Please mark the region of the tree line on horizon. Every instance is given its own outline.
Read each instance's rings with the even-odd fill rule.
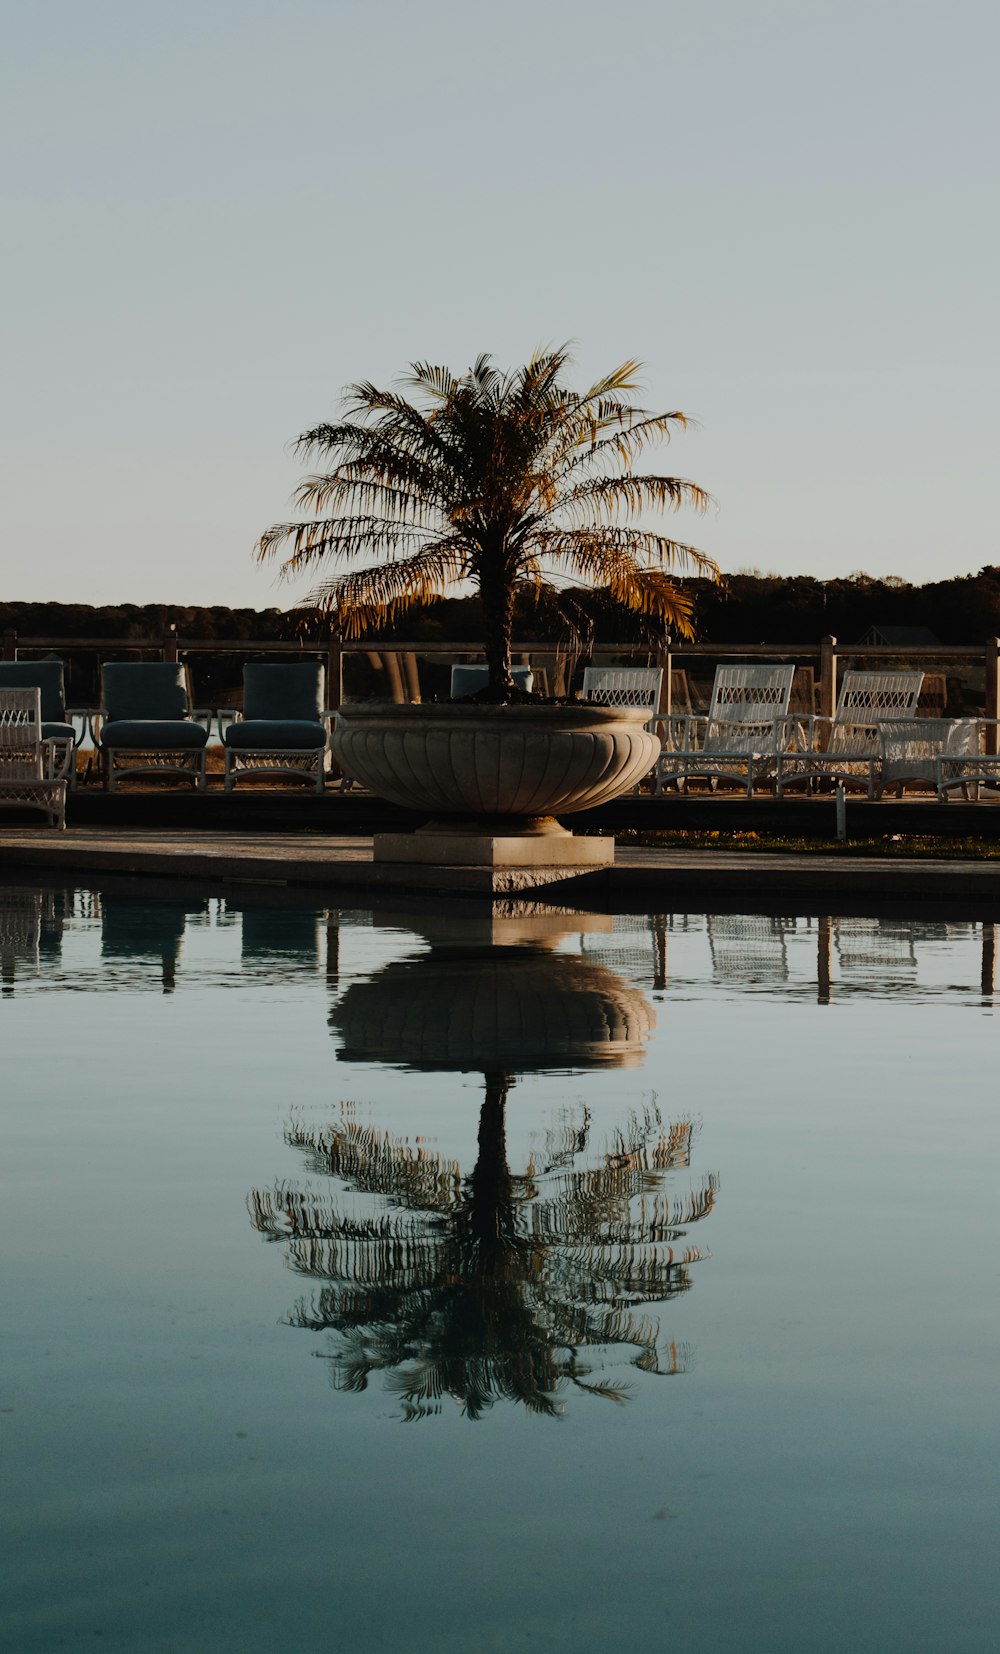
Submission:
[[[697,641],[730,645],[746,643],[807,644],[832,633],[843,643],[858,642],[871,627],[925,627],[944,644],[968,645],[1000,633],[1000,565],[987,565],[975,573],[916,585],[894,577],[881,579],[861,572],[831,580],[748,571],[727,575],[720,585],[696,578],[679,581],[694,598],[694,629]],[[136,640],[165,638],[174,626],[178,640],[325,643],[329,637],[329,621],[306,610],[163,604],[90,605],[77,603],[0,601],[0,632],[13,630],[21,637]],[[477,596],[436,601],[370,632],[371,641],[474,642],[481,637],[481,607]],[[621,612],[602,592],[580,593],[580,609],[592,627],[594,642],[637,642],[653,635],[645,618]],[[514,630],[520,642],[553,641],[535,605],[526,604],[516,613]]]

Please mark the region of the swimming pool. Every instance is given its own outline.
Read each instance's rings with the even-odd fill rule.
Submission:
[[[684,1641],[720,1651],[984,1651],[995,1646],[997,1168],[995,936],[991,922],[929,918],[676,913],[636,919],[516,909],[494,921],[454,903],[407,913],[322,909],[278,892],[242,896],[123,884],[96,890],[0,887],[0,1044],[4,1166],[4,1366],[0,1404],[10,1576],[0,1624],[12,1649],[234,1650],[593,1651]]]

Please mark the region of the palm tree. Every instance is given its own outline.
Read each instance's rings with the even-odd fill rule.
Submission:
[[[710,497],[693,481],[633,470],[648,447],[689,422],[680,411],[654,414],[636,404],[638,363],[630,359],[581,393],[560,382],[569,359],[565,347],[533,356],[528,364],[503,375],[486,354],[461,378],[442,367],[417,362],[402,383],[418,400],[362,382],[347,391],[340,423],[318,425],[299,436],[296,453],[321,459],[325,468],[300,483],[295,503],[313,514],[310,520],[273,525],[257,543],[260,560],[289,545],[283,575],[328,565],[331,571],[307,601],[330,616],[341,635],[356,636],[412,607],[440,599],[461,582],[471,582],[481,597],[490,700],[518,698],[510,669],[514,606],[519,597],[557,604],[565,616],[573,582],[600,587],[614,602],[666,629],[691,636],[691,599],[669,576],[681,566],[718,580],[717,566],[706,554],[643,524],[642,516],[688,505],[703,513]]]
[[[562,1394],[571,1388],[624,1402],[628,1387],[601,1377],[600,1368],[628,1349],[632,1365],[649,1374],[672,1375],[684,1371],[688,1355],[685,1345],[661,1340],[658,1318],[636,1311],[690,1289],[690,1266],[705,1254],[697,1246],[679,1244],[688,1225],[710,1214],[718,1186],[714,1175],[678,1196],[663,1188],[669,1173],[689,1166],[692,1123],[665,1126],[655,1107],[631,1116],[594,1165],[574,1164],[588,1147],[590,1116],[565,1118],[521,1174],[510,1169],[506,1142],[505,1107],[510,1075],[487,1073],[475,1164],[470,1172],[428,1149],[359,1124],[347,1104],[343,1120],[324,1130],[293,1122],[285,1140],[306,1154],[310,1172],[332,1178],[342,1191],[329,1196],[284,1184],[249,1195],[252,1224],[268,1239],[284,1244],[291,1268],[321,1283],[289,1316],[290,1325],[331,1334],[331,1376],[336,1389],[361,1392],[374,1372],[383,1372],[386,1388],[398,1396],[406,1420],[437,1413],[449,1394],[471,1420],[503,1398],[550,1417],[562,1412]]]

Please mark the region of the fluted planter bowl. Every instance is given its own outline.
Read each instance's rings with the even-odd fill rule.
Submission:
[[[586,703],[564,706],[486,706],[479,704],[407,705],[361,703],[342,706],[331,745],[343,773],[386,800],[437,817],[502,818],[519,823],[589,809],[627,792],[650,770],[660,751],[658,740],[645,728],[648,711]]]

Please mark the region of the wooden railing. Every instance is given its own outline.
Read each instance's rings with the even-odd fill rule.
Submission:
[[[698,661],[783,661],[814,665],[818,670],[818,713],[832,718],[837,700],[838,664],[841,659],[903,661],[918,667],[950,661],[983,664],[985,679],[985,718],[994,721],[992,740],[997,740],[996,721],[1000,719],[1000,638],[992,637],[980,645],[890,646],[875,644],[840,644],[833,635],[811,644],[733,644],[699,643],[653,649],[641,644],[597,644],[586,650],[586,658],[595,662],[638,658],[664,668],[660,713],[670,714],[674,707],[676,675]],[[182,639],[172,633],[162,638],[81,638],[20,636],[10,629],[0,637],[0,659],[16,660],[21,652],[84,653],[115,656],[138,651],[157,653],[164,662],[199,654],[270,655],[325,659],[329,706],[336,709],[343,700],[343,657],[354,654],[380,657],[386,668],[392,697],[400,701],[417,698],[414,658],[483,656],[480,642],[446,641],[331,640],[323,644],[283,641]],[[512,654],[525,660],[553,659],[557,681],[561,666],[577,657],[565,645],[515,642]]]

